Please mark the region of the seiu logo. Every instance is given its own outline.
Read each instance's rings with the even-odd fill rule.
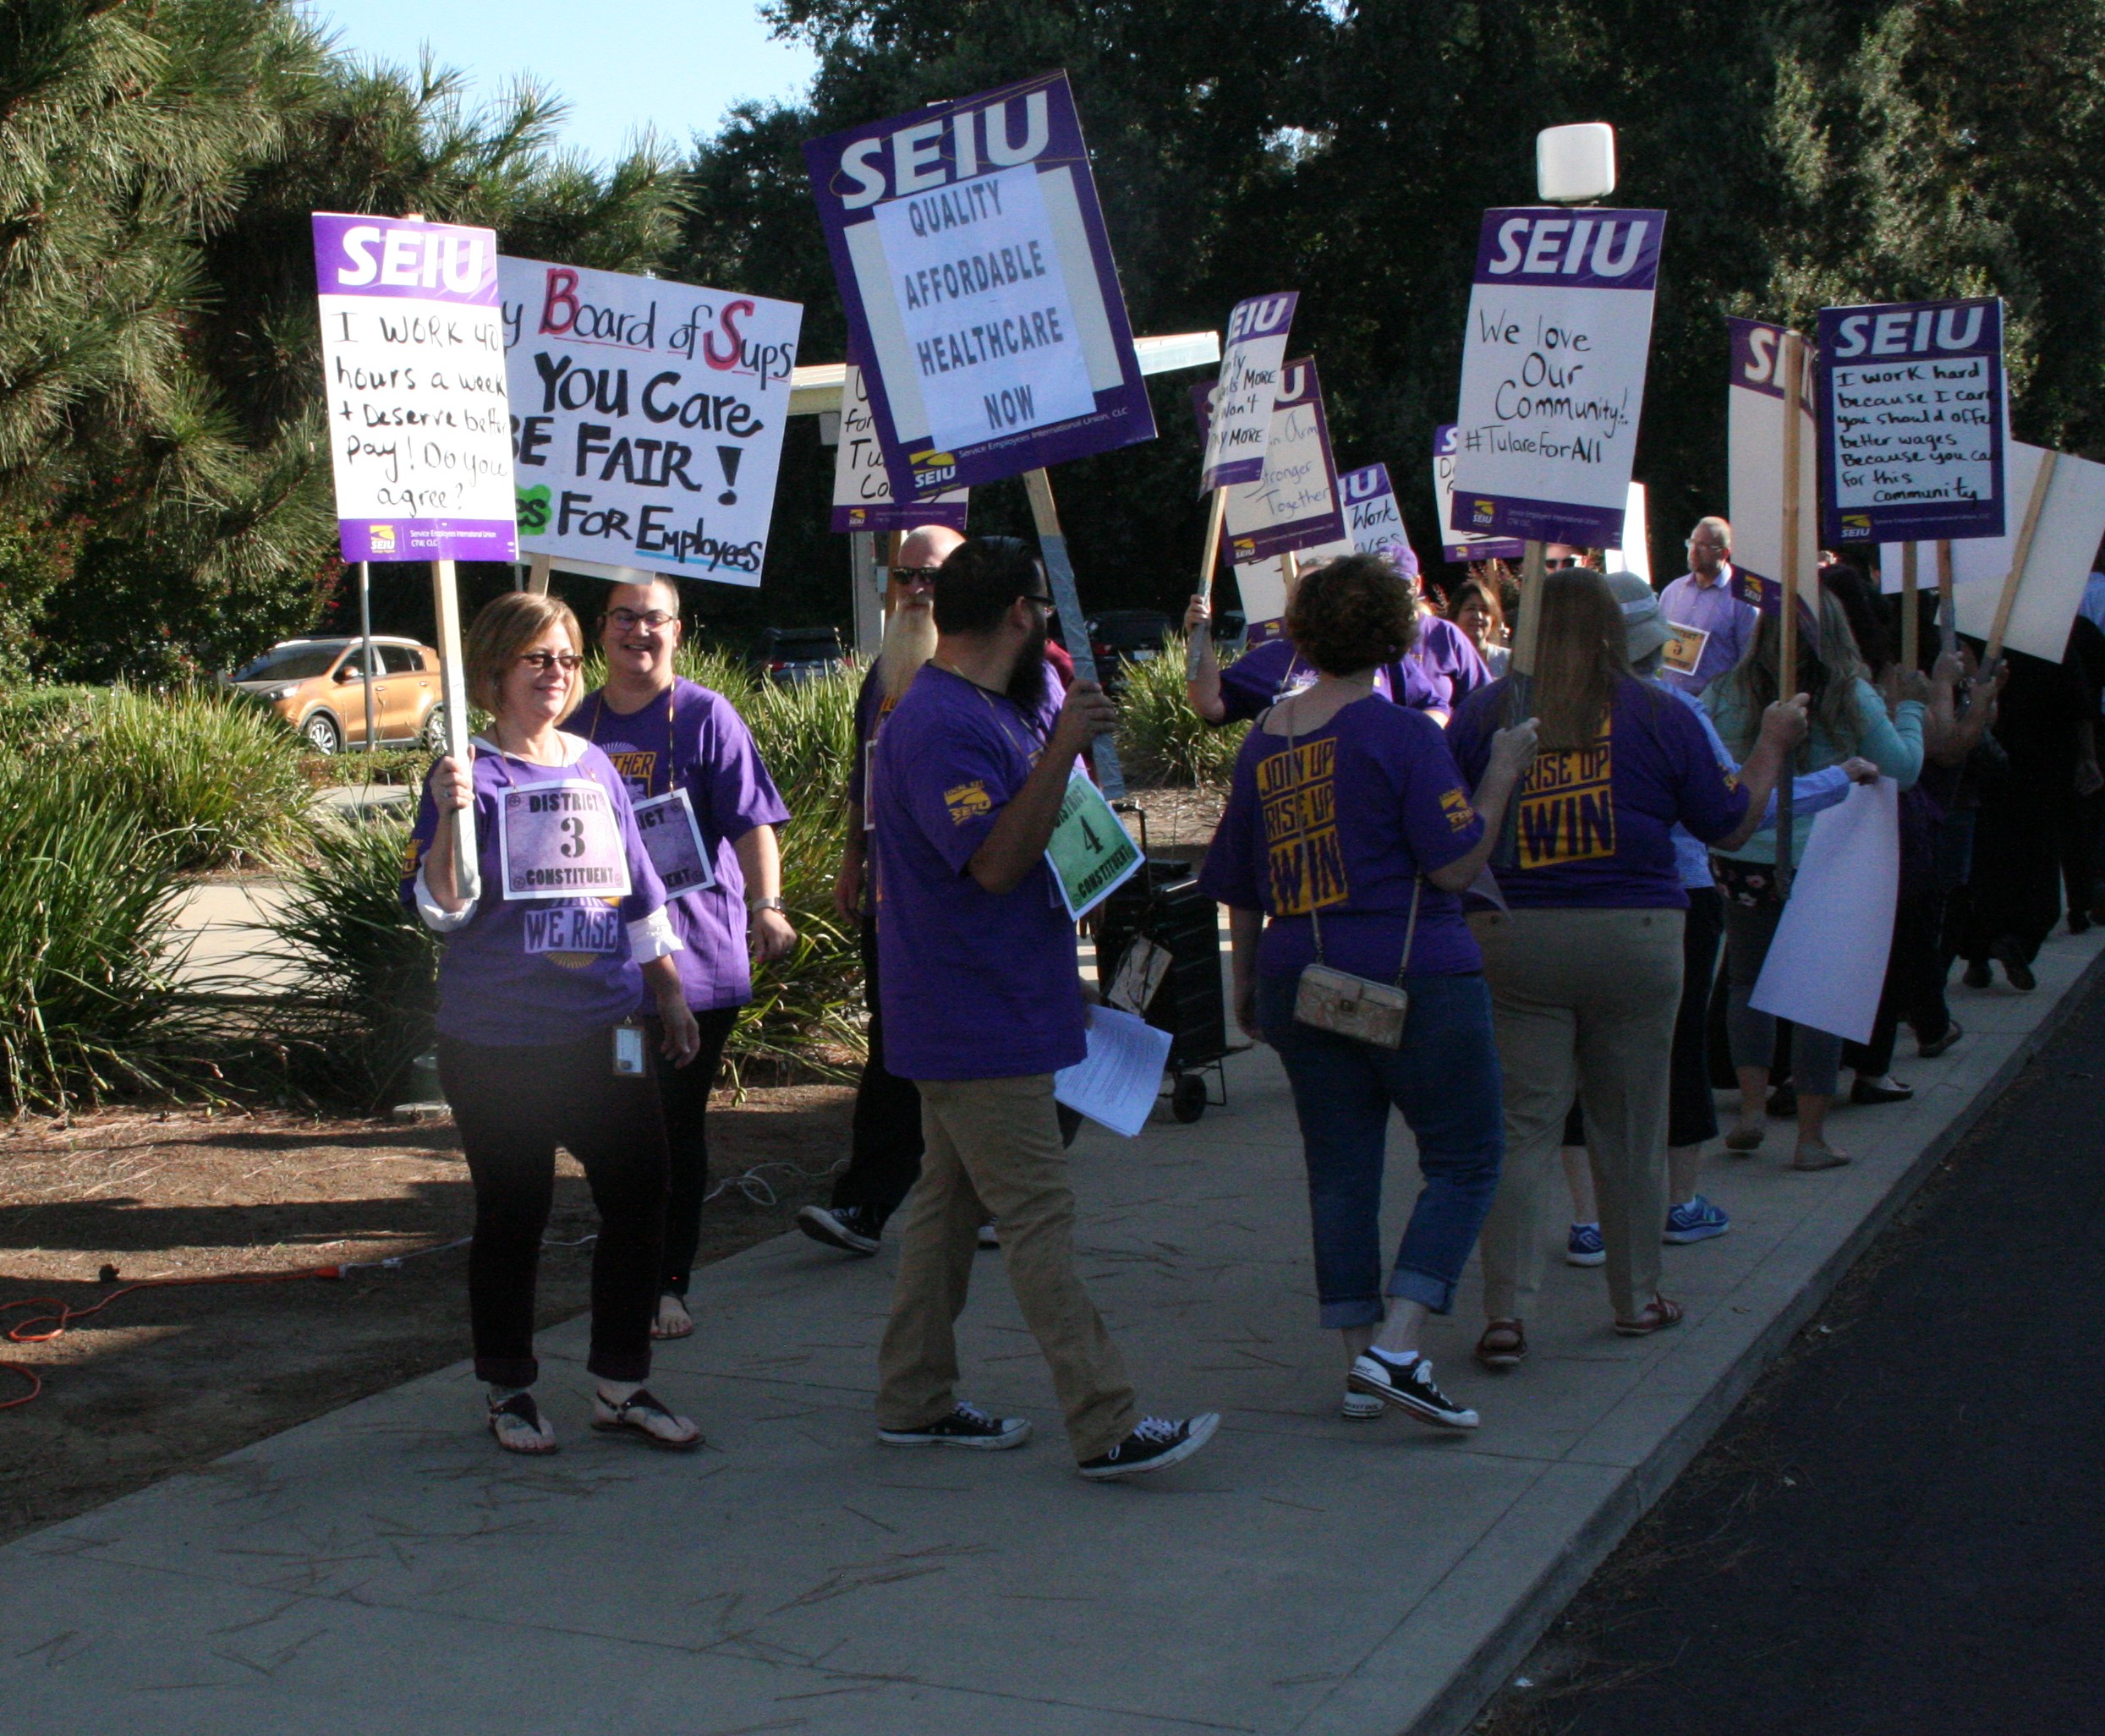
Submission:
[[[1855,314],[1839,320],[1833,354],[1836,359],[1916,354],[1932,351],[1965,352],[1980,346],[1988,303],[1978,301],[1941,307]]]
[[[985,107],[912,124],[894,134],[857,140],[842,151],[838,173],[854,186],[840,197],[844,209],[863,209],[887,195],[887,158],[891,195],[903,196],[976,177],[987,170],[1014,167],[1036,160],[1050,145],[1050,114],[1048,90],[1040,88],[1018,98],[1005,98]]]
[[[1499,249],[1486,267],[1490,275],[1578,275],[1583,271],[1598,278],[1617,278],[1629,274],[1644,256],[1649,225],[1647,220],[1620,215],[1596,218],[1544,216],[1515,216],[1500,224],[1497,237]]]

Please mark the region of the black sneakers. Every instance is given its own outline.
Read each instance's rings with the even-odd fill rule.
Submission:
[[[829,1208],[813,1205],[803,1208],[796,1217],[797,1227],[814,1240],[850,1252],[868,1257],[879,1251],[881,1226],[869,1208],[852,1207]]]
[[[1191,1456],[1205,1445],[1217,1431],[1220,1420],[1216,1413],[1203,1413],[1188,1419],[1145,1418],[1110,1451],[1078,1464],[1078,1475],[1093,1481],[1108,1481],[1163,1470]]]
[[[1348,1374],[1348,1387],[1354,1391],[1372,1394],[1422,1421],[1453,1429],[1474,1429],[1479,1423],[1477,1413],[1448,1399],[1433,1382],[1431,1362],[1422,1355],[1402,1361],[1371,1348],[1357,1357]]]
[[[995,1418],[975,1405],[960,1400],[948,1416],[923,1427],[909,1430],[880,1429],[880,1440],[885,1444],[900,1447],[951,1447],[984,1450],[1001,1450],[1021,1446],[1033,1432],[1029,1421],[1018,1418]]]

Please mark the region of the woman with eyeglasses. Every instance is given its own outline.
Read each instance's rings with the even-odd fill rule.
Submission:
[[[694,1328],[686,1305],[708,1183],[707,1109],[725,1044],[752,990],[752,968],[783,956],[798,939],[783,907],[777,827],[790,817],[741,715],[721,693],[675,675],[674,660],[682,635],[677,584],[663,577],[611,588],[599,630],[607,671],[604,687],[587,695],[565,728],[605,750],[627,785],[644,841],[667,890],[669,918],[683,949],[676,956],[688,1007],[696,1017],[701,1048],[693,1065],[658,1071],[672,1171],[655,1338],[686,1338]]]
[[[667,1180],[666,1137],[650,1052],[634,1014],[648,988],[661,1032],[657,1054],[678,1067],[693,1062],[700,1042],[674,958],[682,947],[667,916],[665,888],[639,835],[627,786],[603,750],[559,728],[579,699],[583,635],[573,611],[551,596],[514,592],[483,608],[464,646],[469,694],[493,716],[489,734],[436,762],[425,782],[402,896],[445,941],[439,972],[438,1062],[476,1195],[469,1290],[477,1376],[489,1386],[488,1427],[507,1452],[552,1453],[556,1438],[534,1402],[534,1290],[541,1238],[552,1203],[555,1147],[560,1143],[584,1166],[601,1221],[593,1255],[589,1372],[596,1377],[592,1426],[672,1449],[699,1447],[701,1432],[647,1392]],[[458,891],[453,813],[473,806],[480,884],[471,899]]]

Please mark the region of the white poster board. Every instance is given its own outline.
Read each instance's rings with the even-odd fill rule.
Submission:
[[[1231,309],[1219,375],[1211,398],[1202,458],[1201,491],[1255,479],[1263,474],[1274,406],[1276,403],[1297,292],[1247,298]]]
[[[1484,215],[1464,342],[1451,528],[1602,548],[1620,543],[1646,379],[1656,278],[1666,213],[1658,210],[1494,209]]]
[[[1784,326],[1751,320],[1730,319],[1731,364],[1728,391],[1729,506],[1734,568],[1779,587],[1784,568],[1784,382],[1779,371]],[[1800,381],[1798,574],[1800,595],[1813,600],[1817,590],[1819,545],[1816,505],[1818,450],[1813,390],[1816,354],[1808,342]]]
[[[1610,572],[1629,572],[1651,583],[1653,577],[1649,561],[1647,502],[1645,485],[1633,481],[1629,487],[1621,545],[1607,547],[1604,551],[1604,570]]]
[[[2105,465],[2064,454],[2058,459],[2005,633],[2004,648],[2060,662],[2105,528]],[[1954,540],[1951,545],[1956,625],[1960,633],[1984,640],[1990,630],[2045,449],[2007,439],[2004,445],[2004,474],[2008,491],[2007,534],[2000,537]],[[1881,589],[1894,594],[1901,591],[1902,545],[1887,543],[1880,546]],[[1918,545],[1918,589],[1935,591],[1935,544]]]
[[[655,279],[506,257],[498,260],[515,451],[519,546],[527,553],[753,587],[760,582],[802,316],[800,304]]]
[[[1773,940],[1749,1000],[1754,1009],[1861,1043],[1870,1038],[1884,982],[1899,879],[1898,784],[1883,777],[1876,784],[1853,786],[1843,802],[1817,817]]]
[[[931,524],[945,524],[962,533],[967,528],[969,490],[948,490],[905,507],[896,504],[861,370],[852,361],[846,364],[841,400],[841,419],[834,479],[830,528],[836,532],[907,530]]]

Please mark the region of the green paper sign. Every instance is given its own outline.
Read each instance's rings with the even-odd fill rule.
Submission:
[[[1045,857],[1071,918],[1079,920],[1137,871],[1143,860],[1139,850],[1102,793],[1083,771],[1072,772]]]

